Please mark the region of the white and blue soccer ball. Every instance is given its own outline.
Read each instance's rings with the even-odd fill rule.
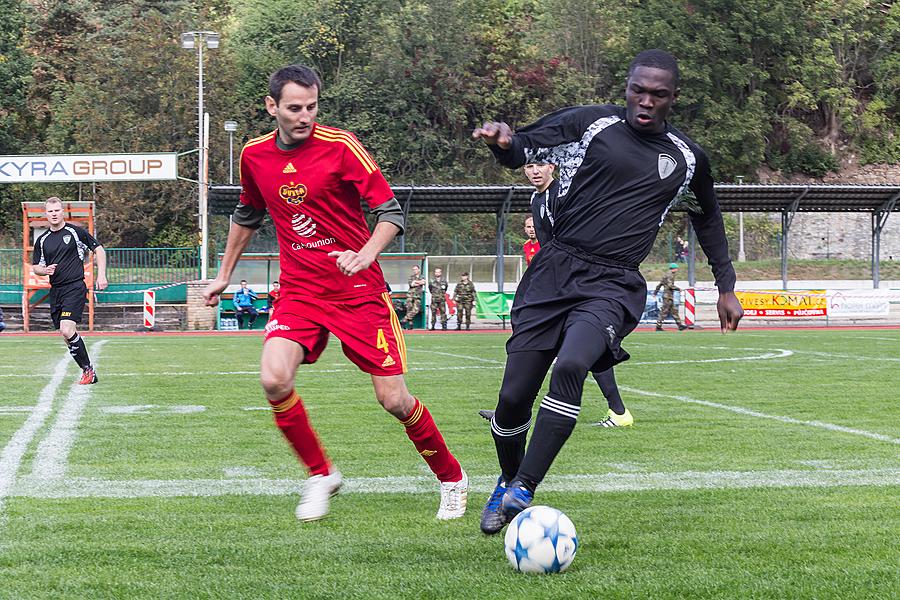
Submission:
[[[563,512],[548,506],[534,506],[526,509],[517,515],[510,523],[505,535],[505,550],[507,557],[514,568],[519,572],[555,573],[564,571],[573,562],[578,546],[578,540],[574,524]]]

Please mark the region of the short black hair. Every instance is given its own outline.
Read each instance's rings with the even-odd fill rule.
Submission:
[[[283,88],[286,84],[292,82],[304,87],[311,87],[315,86],[320,93],[323,86],[318,75],[313,69],[306,66],[298,64],[292,64],[281,68],[276,71],[270,76],[269,83],[269,94],[275,101],[277,105],[280,101]]]
[[[649,49],[641,52],[631,61],[628,71],[629,79],[637,67],[650,67],[669,71],[673,76],[675,86],[678,87],[680,83],[680,73],[677,61],[673,55],[661,49]]]
[[[461,276],[465,276],[468,277],[469,275],[469,273],[467,272],[463,272],[462,271]]]

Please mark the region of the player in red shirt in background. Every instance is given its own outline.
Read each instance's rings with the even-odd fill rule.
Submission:
[[[270,320],[274,314],[275,306],[277,301],[280,296],[280,282],[276,279],[272,284],[267,296],[267,308]]]
[[[529,216],[524,219],[524,231],[527,238],[523,245],[523,251],[526,262],[526,267],[530,265],[534,257],[540,249],[540,244],[537,238],[534,225],[533,218]]]
[[[437,518],[444,520],[462,517],[466,507],[468,480],[424,405],[407,390],[403,374],[407,371],[405,342],[376,256],[404,228],[402,210],[376,163],[352,133],[316,123],[321,82],[312,68],[292,64],[275,72],[270,78],[266,109],[277,121],[277,130],[246,143],[240,158],[241,198],[233,217],[219,274],[203,291],[208,304],[214,306],[227,286],[236,263],[268,211],[275,225],[280,248],[281,288],[276,317],[268,321],[261,359],[261,382],[278,426],[310,472],[295,514],[302,521],[321,519],[328,513],[330,498],[341,487],[342,477],[327,458],[294,386],[297,366],[316,362],[332,333],[340,339],[345,356],[372,377],[376,399],[405,426],[406,433],[440,482],[441,498]],[[378,221],[373,231],[368,230],[359,201],[365,200]]]

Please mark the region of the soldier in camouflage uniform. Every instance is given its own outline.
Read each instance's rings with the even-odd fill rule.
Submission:
[[[656,331],[663,331],[662,322],[671,313],[678,327],[679,331],[688,328],[681,321],[677,310],[674,306],[674,300],[673,295],[675,290],[681,291],[681,289],[675,285],[675,278],[678,268],[677,263],[669,263],[669,273],[665,274],[660,282],[656,287],[654,291],[654,296],[657,296],[661,287],[663,290],[663,302],[658,314],[656,325]]]
[[[421,311],[422,296],[424,291],[424,286],[426,282],[421,276],[419,265],[412,265],[411,274],[408,279],[408,287],[406,305],[406,313],[402,321],[403,328],[409,329],[413,328],[414,319]]]
[[[453,299],[457,306],[457,330],[460,330],[463,322],[463,316],[465,315],[466,330],[470,330],[471,322],[471,313],[475,302],[476,294],[475,286],[469,278],[469,273],[465,272],[460,275],[460,280],[455,287]]]
[[[448,283],[442,277],[442,268],[434,268],[434,276],[429,283],[429,290],[431,297],[431,302],[430,306],[431,314],[431,329],[434,330],[437,317],[439,312],[442,326],[442,329],[447,330],[447,308],[445,295],[448,288]]]

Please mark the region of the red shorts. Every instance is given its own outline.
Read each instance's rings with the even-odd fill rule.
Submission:
[[[278,301],[277,316],[270,319],[266,326],[265,340],[277,337],[291,340],[303,346],[305,351],[304,364],[315,363],[327,345],[330,332],[341,341],[344,354],[364,372],[378,376],[400,375],[407,371],[406,347],[399,320],[393,308],[390,295],[386,292],[378,295],[367,296],[336,302],[310,298],[281,297]]]

